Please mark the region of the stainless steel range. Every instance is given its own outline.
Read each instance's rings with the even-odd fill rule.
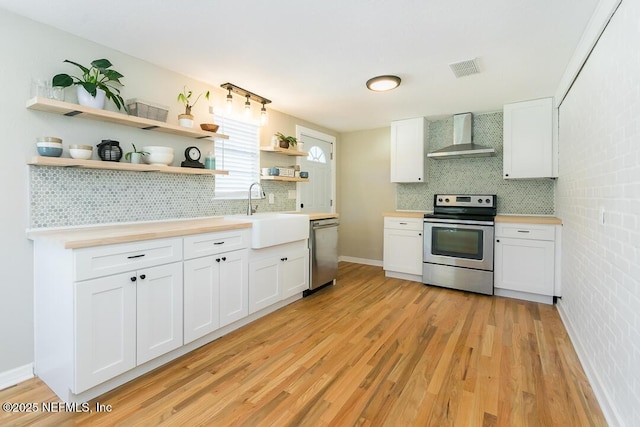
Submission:
[[[439,286],[491,295],[493,294],[494,234],[494,221],[497,210],[497,195],[434,195],[434,214],[424,214],[423,284]]]

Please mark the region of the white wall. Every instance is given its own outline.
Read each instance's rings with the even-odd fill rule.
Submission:
[[[557,215],[563,220],[562,280],[563,294],[559,309],[607,418],[612,425],[640,426],[640,286],[640,24],[640,1],[623,1],[559,110],[560,138],[560,177],[557,181],[556,194]],[[605,221],[601,223],[603,208]]]

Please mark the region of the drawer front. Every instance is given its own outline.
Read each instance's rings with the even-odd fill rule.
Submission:
[[[510,223],[506,224],[496,223],[496,237],[514,238],[525,239],[555,241],[555,226],[551,225],[525,224]]]
[[[384,228],[389,229],[398,229],[419,231],[423,229],[423,218],[413,218],[391,217],[384,217]]]
[[[75,250],[74,255],[76,281],[84,280],[138,269],[182,260],[182,238],[173,238],[171,239],[161,239],[130,243],[109,245]]]
[[[213,255],[224,252],[247,248],[249,245],[249,230],[232,230],[234,231],[217,232],[188,236],[184,238],[184,259],[191,259],[200,257]]]

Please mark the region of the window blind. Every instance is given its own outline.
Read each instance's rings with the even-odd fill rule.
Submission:
[[[229,199],[246,198],[249,187],[254,182],[259,182],[259,125],[240,121],[225,117],[217,116],[216,121],[220,126],[220,132],[229,136],[229,140],[216,140],[215,146],[216,162],[216,168],[229,171],[229,175],[216,175],[215,182],[215,199]]]

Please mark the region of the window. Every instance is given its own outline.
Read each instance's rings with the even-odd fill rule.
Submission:
[[[311,161],[321,163],[326,163],[326,158],[325,154],[322,149],[321,149],[317,146],[313,146],[309,152],[307,159],[309,161]]]
[[[222,199],[229,199],[246,198],[248,190],[252,182],[259,182],[259,125],[240,121],[225,117],[217,116],[216,120],[220,127],[220,132],[229,136],[229,140],[216,140],[215,146],[216,164],[218,168],[229,171],[229,175],[216,175],[215,182],[215,198]]]

